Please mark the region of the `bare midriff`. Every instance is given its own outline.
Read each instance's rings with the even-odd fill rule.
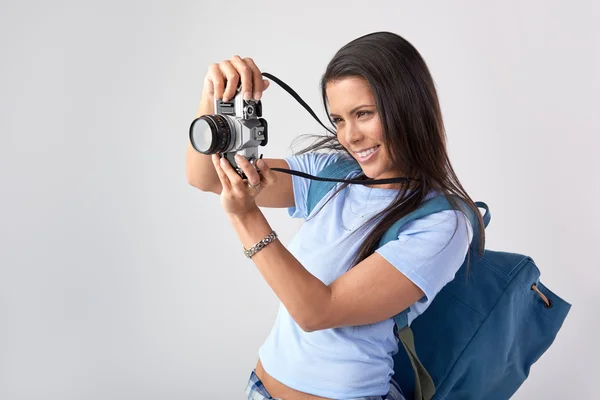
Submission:
[[[293,389],[278,381],[269,375],[264,369],[259,358],[255,370],[256,374],[263,384],[265,388],[273,398],[278,398],[284,400],[331,400],[333,399],[313,395]]]

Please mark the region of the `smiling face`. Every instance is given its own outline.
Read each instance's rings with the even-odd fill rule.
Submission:
[[[402,177],[402,172],[392,164],[384,137],[384,128],[375,104],[375,99],[367,81],[361,77],[352,76],[328,82],[326,86],[326,93],[332,120],[336,126],[338,140],[358,162],[366,176],[373,179],[378,179]],[[378,188],[393,188],[399,185],[372,185]]]

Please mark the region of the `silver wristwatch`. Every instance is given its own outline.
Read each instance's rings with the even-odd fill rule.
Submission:
[[[249,258],[250,258],[263,248],[273,241],[278,237],[275,231],[273,231],[263,239],[257,243],[249,249],[247,249],[243,248],[244,253],[248,259]]]

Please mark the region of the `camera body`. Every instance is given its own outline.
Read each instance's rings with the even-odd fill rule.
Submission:
[[[233,99],[226,101],[215,99],[214,104],[215,114],[201,116],[193,121],[190,128],[190,142],[197,151],[204,154],[219,154],[227,159],[242,178],[246,178],[244,173],[238,166],[234,157],[238,153],[245,157],[255,167],[255,163],[259,157],[258,146],[265,146],[268,141],[267,122],[262,116],[262,101],[244,100],[239,89]]]
[[[232,128],[232,139],[229,147],[223,154],[236,169],[236,166],[234,157],[238,152],[253,164],[259,157],[258,152],[258,146],[265,146],[268,141],[267,124],[266,120],[262,117],[262,104],[260,100],[257,102],[251,99],[246,101],[242,97],[238,91],[233,99],[227,102],[221,100],[215,99],[215,113],[226,117]]]

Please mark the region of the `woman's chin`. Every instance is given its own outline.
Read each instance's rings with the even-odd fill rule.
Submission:
[[[361,166],[363,173],[367,178],[375,180],[373,179],[376,179],[381,174],[377,169],[368,167],[369,166]]]

